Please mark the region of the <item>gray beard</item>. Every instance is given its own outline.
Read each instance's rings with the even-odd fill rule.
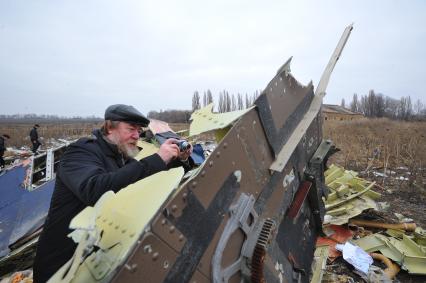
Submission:
[[[137,148],[128,148],[127,146],[120,144],[118,145],[117,145],[122,154],[127,158],[132,158],[136,157],[139,152],[139,149]]]
[[[112,135],[109,137],[107,137],[105,136],[106,141],[117,146],[119,151],[126,159],[128,158],[132,158],[136,157],[140,150],[136,147],[135,148],[131,148],[122,143],[120,143],[116,137]]]

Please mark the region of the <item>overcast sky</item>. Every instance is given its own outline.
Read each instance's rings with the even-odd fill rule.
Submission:
[[[345,27],[353,22],[354,30],[333,73],[327,91],[325,103],[340,104],[341,99],[351,100],[353,93],[366,94],[371,89],[395,98],[410,95],[413,101],[420,99],[425,102],[424,84],[426,76],[426,1],[360,1],[230,1],[160,1],[124,0],[41,1],[0,0],[0,114],[30,113],[86,116],[91,115],[101,116],[108,105],[118,103],[131,104],[146,114],[149,110],[172,109],[191,109],[191,97],[196,89],[200,92],[210,89],[217,100],[219,91],[226,89],[231,93],[252,93],[265,87],[277,70],[292,55],[292,73],[303,85],[313,81],[315,87]]]

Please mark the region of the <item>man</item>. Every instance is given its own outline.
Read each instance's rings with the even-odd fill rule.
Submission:
[[[181,153],[175,139],[169,139],[162,144],[157,153],[138,161],[132,158],[140,151],[136,145],[139,138],[141,127],[145,127],[149,124],[149,120],[143,116],[140,112],[131,106],[117,104],[106,108],[104,124],[100,130],[94,130],[94,138],[83,138],[70,145],[62,157],[56,179],[55,187],[46,221],[38,243],[38,247],[34,265],[34,276],[35,282],[45,282],[64,264],[71,258],[77,245],[67,236],[71,231],[68,227],[72,218],[89,205],[93,206],[100,197],[107,191],[111,190],[116,192],[141,179],[163,170],[183,165],[179,160],[186,161],[192,151],[192,147]],[[191,169],[184,166],[185,170]]]
[[[3,158],[4,153],[6,149],[5,143],[5,139],[10,139],[10,136],[6,134],[2,134],[4,135],[0,136],[0,169],[4,167],[5,167],[5,162]]]
[[[41,144],[38,139],[39,138],[38,135],[37,128],[41,127],[37,124],[35,124],[30,132],[30,138],[32,145],[32,151],[35,155],[37,152],[37,150]]]

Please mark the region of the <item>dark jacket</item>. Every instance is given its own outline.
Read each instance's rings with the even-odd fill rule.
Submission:
[[[34,126],[32,130],[31,128],[30,135],[30,140],[33,141],[38,140],[38,134],[36,126],[35,128]]]
[[[71,231],[68,227],[72,218],[87,206],[93,206],[104,193],[110,190],[117,192],[123,188],[143,178],[168,168],[159,155],[154,154],[139,161],[132,159],[124,160],[117,147],[107,142],[99,131],[95,131],[95,138],[83,138],[70,145],[61,159],[60,166],[57,174],[55,187],[50,207],[43,231],[39,239],[37,252],[34,264],[34,276],[35,282],[45,282],[65,263],[70,259],[77,245],[67,236]]]
[[[4,139],[1,135],[0,137],[0,152],[4,152],[6,148],[5,149],[5,144]]]

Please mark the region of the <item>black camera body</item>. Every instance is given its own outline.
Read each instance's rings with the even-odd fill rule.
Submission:
[[[180,152],[183,152],[189,149],[191,146],[189,142],[185,140],[179,140],[176,144],[178,145]]]

